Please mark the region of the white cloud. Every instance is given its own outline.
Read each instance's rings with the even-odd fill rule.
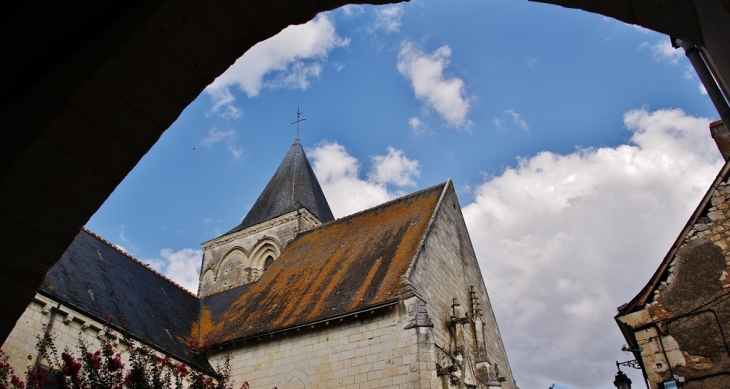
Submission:
[[[235,97],[227,86],[223,87],[215,88],[207,88],[206,91],[211,97],[213,104],[210,110],[206,115],[215,114],[227,119],[237,119],[241,117],[243,113],[242,110],[234,105]]]
[[[709,94],[708,93],[705,87],[702,83],[699,83],[698,87],[701,94],[705,95]]]
[[[493,122],[495,126],[498,131],[506,131],[509,129],[505,127],[505,120],[499,118],[495,118],[494,117]]]
[[[417,183],[413,179],[420,177],[420,165],[419,161],[408,159],[402,150],[397,150],[392,147],[387,147],[388,155],[374,156],[371,158],[372,164],[372,168],[368,176],[369,181],[382,185],[392,184],[398,187],[413,186]]]
[[[648,42],[642,42],[639,49],[649,48],[655,60],[659,62],[662,61],[666,61],[672,64],[678,64],[680,59],[685,55],[683,49],[675,49],[666,37],[652,45]]]
[[[629,24],[629,26],[633,28],[635,30],[643,34],[651,34],[655,33],[654,31],[638,25],[633,24]]]
[[[374,9],[376,16],[374,22],[368,29],[369,33],[373,33],[381,30],[389,33],[398,32],[401,26],[401,18],[404,12],[403,5],[399,4],[392,5],[380,6]]]
[[[126,235],[126,225],[119,225],[118,236],[119,241],[123,243],[123,245],[119,244],[112,244],[121,251],[129,254],[131,249],[131,251],[136,251],[136,246]]]
[[[511,109],[505,110],[503,118],[494,118],[493,122],[495,126],[498,131],[505,132],[510,131],[514,127],[525,132],[529,134],[530,132],[530,128],[527,122],[523,119],[522,119],[520,114]],[[508,124],[509,121],[512,124]]]
[[[520,129],[524,131],[529,132],[530,129],[528,124],[524,121],[518,113],[511,109],[505,111],[512,119],[514,125],[518,127]]]
[[[371,169],[366,179],[360,178],[360,165],[356,158],[349,155],[345,147],[335,142],[322,144],[306,153],[313,158],[313,168],[335,216],[340,217],[377,205],[403,194],[399,190],[392,191],[388,189],[389,185],[399,187],[415,185],[415,180],[420,174],[420,165],[418,161],[408,159],[402,151],[389,147],[387,155],[371,157]]]
[[[162,259],[157,258],[148,260],[149,265],[154,269],[193,293],[197,293],[200,272],[200,268],[203,252],[199,249],[186,248],[176,251],[169,248],[164,248],[160,253]]]
[[[250,49],[225,72],[206,88],[206,92],[211,96],[213,103],[212,112],[241,112],[233,106],[235,99],[229,88],[236,85],[250,97],[257,96],[262,89],[276,89],[280,88],[307,89],[312,81],[321,76],[324,62],[330,52],[336,48],[347,46],[350,40],[339,37],[334,25],[326,13],[303,25],[289,26],[273,37],[257,44]]]
[[[404,42],[399,53],[397,68],[404,77],[411,82],[416,98],[423,101],[426,107],[435,110],[446,122],[450,126],[458,128],[469,128],[472,123],[467,117],[473,97],[467,96],[464,81],[456,77],[448,77],[443,73],[448,66],[451,55],[451,49],[446,45],[439,48],[432,53],[425,53],[419,49],[411,42]]]
[[[464,213],[517,380],[521,387],[542,387],[557,379],[567,386],[585,388],[608,387],[615,371],[614,360],[626,357],[619,350],[624,341],[612,318],[616,307],[632,298],[647,282],[722,165],[720,155],[707,131],[709,119],[692,117],[679,110],[657,110],[638,109],[625,113],[624,124],[632,133],[630,144],[611,147],[582,149],[567,155],[544,152],[519,160],[517,165],[475,187],[475,201],[464,208]]]
[[[413,117],[408,120],[409,126],[413,129],[415,133],[422,133],[422,131],[421,127],[422,123],[419,117]]]
[[[199,142],[203,147],[209,148],[213,147],[217,143],[225,140],[227,148],[232,155],[236,158],[240,158],[243,153],[243,150],[235,144],[235,130],[232,129],[228,131],[219,131],[214,126],[209,132],[208,136],[207,136]]]
[[[349,4],[340,8],[340,9],[344,14],[346,17],[350,18],[361,15],[365,12],[364,7],[361,5],[353,4]]]
[[[125,225],[120,225],[119,230],[118,236],[121,241],[129,244],[130,242],[125,233],[125,229],[126,229]]]
[[[689,65],[685,67],[685,71],[683,73],[683,79],[688,80],[692,80],[696,74],[692,66],[690,65]]]
[[[543,152],[528,158],[521,158],[516,166],[488,179],[473,189],[475,200],[463,209],[516,378],[521,387],[538,387],[557,381],[569,387],[593,388],[608,387],[615,371],[613,361],[628,358],[619,350],[624,341],[612,318],[617,306],[629,300],[645,285],[721,166],[722,160],[706,130],[709,119],[692,117],[679,110],[657,110],[636,109],[625,114],[623,122],[632,135],[629,143],[613,147],[580,149],[568,155]],[[410,185],[420,173],[419,163],[390,147],[386,155],[369,158],[372,165],[366,178],[360,178],[360,163],[338,143],[326,143],[307,153],[314,159],[313,167],[335,214],[339,217],[376,205],[402,194],[389,190],[387,186]]]

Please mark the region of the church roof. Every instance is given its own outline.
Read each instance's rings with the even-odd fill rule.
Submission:
[[[135,259],[120,251],[99,237],[83,229],[77,236],[54,267],[48,272],[39,292],[101,323],[111,320],[110,324],[118,330],[126,330],[135,338],[178,359],[209,372],[211,367],[204,358],[195,357],[188,346],[191,326],[199,316],[199,299]]]
[[[240,224],[225,234],[229,234],[269,220],[301,208],[306,208],[322,222],[328,222],[335,219],[310,164],[297,137],[281,164],[251,209]]]
[[[202,338],[214,344],[221,344],[336,317],[397,301],[400,283],[416,255],[437,207],[440,198],[448,184],[440,184],[353,215],[338,219],[302,233],[291,242],[258,281],[233,289],[203,298],[200,322],[192,328],[200,328]]]

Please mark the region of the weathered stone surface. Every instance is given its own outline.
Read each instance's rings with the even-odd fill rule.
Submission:
[[[675,279],[663,291],[663,297],[662,301],[666,310],[676,314],[682,314],[723,293],[723,288],[720,281],[722,274],[726,267],[725,258],[721,248],[707,239],[700,239],[679,252],[675,260],[676,267],[673,273]]]
[[[726,341],[730,336],[730,301],[727,297],[730,290],[730,236],[727,232],[730,220],[728,197],[729,187],[725,182],[729,170],[726,164],[717,180],[715,189],[711,188],[695,214],[693,224],[677,242],[677,251],[671,256],[667,256],[661,273],[656,273],[664,279],[654,281],[651,300],[641,307],[619,313],[616,318],[628,336],[627,341],[637,350],[652,388],[656,388],[663,381],[682,376],[686,383],[682,387],[704,388],[717,387],[730,387],[730,377],[726,373],[730,368],[730,348]]]

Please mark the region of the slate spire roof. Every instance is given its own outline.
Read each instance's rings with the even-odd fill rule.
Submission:
[[[335,219],[297,136],[289,151],[274,175],[242,222],[224,235],[239,231],[296,210],[301,208],[305,208],[317,217],[321,222],[325,223]]]

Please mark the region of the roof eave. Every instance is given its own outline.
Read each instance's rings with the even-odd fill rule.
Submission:
[[[283,334],[292,331],[296,331],[306,327],[312,328],[323,323],[329,324],[329,322],[338,321],[343,321],[348,318],[353,318],[365,313],[373,314],[377,310],[394,306],[400,302],[401,298],[395,298],[367,307],[341,314],[335,315],[278,329],[269,331],[265,331],[228,340],[217,343],[213,343],[210,347],[225,347],[234,345],[243,342],[264,337],[273,337],[278,334]]]
[[[157,344],[150,340],[145,340],[126,329],[119,327],[107,318],[101,318],[96,314],[87,310],[68,301],[62,300],[57,296],[41,288],[37,293],[47,298],[65,306],[83,315],[111,328],[119,333],[151,348],[161,354],[171,356],[194,367],[207,373],[215,372],[211,365],[205,366],[200,366],[194,359],[171,352],[165,347]]]

